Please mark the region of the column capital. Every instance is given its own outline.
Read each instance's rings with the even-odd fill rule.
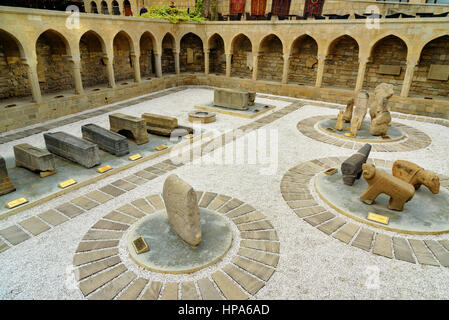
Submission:
[[[367,56],[361,56],[363,57],[359,57],[359,64],[367,64],[369,59],[369,57]]]
[[[318,54],[317,56],[317,60],[320,61],[324,61],[326,58],[326,54]]]

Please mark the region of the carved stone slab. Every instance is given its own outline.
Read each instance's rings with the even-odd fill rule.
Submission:
[[[117,133],[125,131],[130,132],[135,141],[138,145],[147,143],[149,140],[148,134],[146,130],[146,123],[144,119],[120,113],[109,114],[110,130]]]
[[[15,191],[16,189],[13,185],[8,175],[7,169],[6,167],[6,163],[3,157],[0,156],[0,195],[2,195]]]
[[[177,176],[172,174],[173,175],[168,176],[164,183],[162,196],[164,200],[167,214],[170,224],[181,239],[190,246],[195,247],[199,245],[202,241],[200,213],[197,200],[197,195],[194,188]]]
[[[122,156],[129,153],[129,148],[127,138],[119,134],[106,129],[95,124],[86,124],[81,127],[82,134],[83,138],[94,143],[98,145],[100,149],[104,150],[109,153],[113,154],[117,156]]]
[[[90,168],[101,163],[98,146],[93,143],[63,132],[56,132],[54,133],[44,133],[44,138],[46,146],[49,151],[62,157],[77,163],[87,168]]]
[[[156,126],[169,128],[173,129],[177,127],[178,127],[178,121],[176,118],[157,114],[145,113],[140,116],[147,122],[145,123],[150,126]]]
[[[396,75],[400,75],[401,71],[401,66],[393,65],[379,65],[379,68],[377,72],[379,74]]]
[[[427,79],[432,80],[436,80],[447,81],[449,78],[449,65],[442,65],[432,64],[429,69],[428,76],[427,74]]]
[[[243,110],[247,110],[250,102],[250,94],[247,92],[237,90],[227,89],[214,89],[214,105],[227,108]]]
[[[16,166],[26,168],[32,171],[42,172],[49,171],[55,171],[54,155],[47,151],[36,147],[31,146],[30,144],[25,143],[23,144],[16,145],[13,147],[15,158]]]
[[[360,179],[362,172],[362,166],[366,161],[370,153],[371,148],[371,144],[365,144],[362,148],[358,150],[358,152],[354,154],[343,162],[341,165],[341,169],[343,178],[343,182],[344,184],[352,186],[356,179]]]

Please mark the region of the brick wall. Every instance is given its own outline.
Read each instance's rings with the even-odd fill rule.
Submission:
[[[264,40],[261,45],[261,50],[258,61],[258,77],[259,79],[280,81],[282,79],[283,65],[283,55],[282,44],[278,37],[270,36]]]
[[[314,85],[316,80],[317,66],[317,61],[316,57],[317,53],[317,44],[314,39],[309,36],[306,36],[300,39],[299,39],[293,44],[292,53],[290,56],[289,65],[289,70],[288,81],[293,83],[304,84],[309,84]]]
[[[154,59],[153,50],[153,46],[152,39],[147,35],[143,35],[140,41],[140,65],[141,77],[147,77],[151,75],[152,75],[153,71]]]
[[[174,46],[174,40],[170,35],[166,35],[163,39],[162,46],[162,50],[161,63],[163,75],[165,73],[175,73],[175,62],[173,50]]]
[[[247,63],[248,53],[252,53],[252,48],[250,40],[245,36],[239,36],[234,42],[233,53],[231,65],[231,76],[237,77],[250,78],[252,77],[252,70],[248,67]],[[252,54],[249,58],[252,59]]]
[[[94,37],[87,36],[83,36],[80,42],[81,68],[81,74],[83,86],[85,88],[94,86],[98,84],[103,84],[108,83],[107,71],[106,66],[103,62],[102,57],[103,59],[104,54],[99,40]]]
[[[5,99],[15,97],[22,97],[31,95],[31,93],[28,78],[27,67],[21,63],[18,48],[13,48],[11,43],[1,41],[0,44],[0,99]]]
[[[180,72],[204,72],[204,60],[203,45],[201,39],[197,36],[191,33],[186,35],[181,39],[180,58]],[[187,48],[191,48],[193,51],[193,63],[188,63],[187,58]]]
[[[224,48],[224,43],[221,37],[216,35],[211,40],[210,44],[209,63],[209,72],[216,74],[225,74],[226,70],[226,58]]]
[[[113,62],[115,80],[119,81],[127,79],[134,79],[134,73],[131,60],[130,53],[130,44],[127,38],[123,34],[118,34],[114,39],[114,64]]]

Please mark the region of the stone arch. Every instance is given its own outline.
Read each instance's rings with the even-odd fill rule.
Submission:
[[[118,1],[114,0],[111,2],[112,14],[115,15],[121,15],[120,8]]]
[[[419,62],[414,73],[410,89],[410,95],[430,97],[440,97],[449,98],[449,81],[447,78],[436,75],[435,70],[441,71],[449,69],[449,35],[442,35],[427,42],[424,46],[420,54]]]
[[[124,12],[123,12],[125,16],[131,16],[133,15],[131,5],[129,1],[130,0],[124,0],[123,3],[123,8]]]
[[[69,43],[63,35],[55,30],[50,29],[41,33],[36,42],[37,70],[38,77],[42,93],[48,93],[74,89],[74,81],[72,73],[72,64],[69,60],[71,53]]]
[[[103,0],[100,5],[100,10],[101,14],[110,14],[109,9],[108,3],[107,2]]]
[[[208,41],[209,55],[209,72],[213,74],[226,74],[226,65],[225,44],[223,39],[217,32],[210,37]]]
[[[318,43],[314,38],[306,34],[304,34],[296,38],[292,43],[289,61],[289,69],[288,80],[289,82],[307,85],[314,85],[316,80],[318,62],[317,58],[318,52]]]
[[[258,67],[258,79],[269,80],[282,81],[283,65],[283,45],[281,40],[276,34],[271,34],[266,36],[261,40],[259,48]]]
[[[97,4],[95,1],[91,1],[90,6],[90,13],[98,14],[99,13],[98,9]]]
[[[131,37],[124,31],[119,31],[115,36],[113,42],[114,59],[113,63],[115,80],[118,81],[123,80],[130,79],[134,78],[134,74],[131,55],[133,54],[133,50],[134,46]]]
[[[363,87],[369,90],[374,90],[377,85],[384,82],[393,85],[395,93],[400,94],[402,84],[405,75],[407,58],[407,45],[400,37],[393,35],[387,35],[376,42],[371,48],[370,56],[367,64],[366,69]]]
[[[357,77],[359,61],[359,46],[357,41],[351,36],[345,34],[335,39],[329,44],[326,57],[323,75],[323,86],[336,87],[351,89],[355,87]]]
[[[92,87],[101,84],[107,84],[108,80],[106,62],[104,58],[106,54],[104,41],[100,35],[93,30],[89,30],[82,35],[79,42],[79,47],[81,62],[81,76],[84,88]]]
[[[180,40],[180,72],[204,72],[204,55],[203,40],[197,35],[191,32],[187,32]]]
[[[233,38],[231,44],[231,51],[232,55],[231,66],[231,76],[235,76],[243,78],[251,78],[252,76],[253,61],[252,50],[252,43],[248,36],[242,33],[240,33]]]
[[[163,74],[170,73],[175,73],[175,58],[176,44],[174,36],[169,32],[167,32],[164,36],[162,40],[162,47],[161,58],[162,72]]]
[[[154,37],[148,30],[141,35],[139,44],[140,50],[140,69],[142,77],[149,77],[153,75],[155,71],[155,54],[156,42]]]

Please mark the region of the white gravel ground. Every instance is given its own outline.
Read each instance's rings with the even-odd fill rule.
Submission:
[[[336,110],[316,106],[312,103],[264,127],[264,129],[277,129],[279,138],[278,151],[278,166],[275,174],[265,176],[260,173],[261,165],[185,165],[171,172],[188,181],[196,190],[211,191],[235,197],[251,205],[268,217],[277,231],[281,245],[280,261],[273,276],[254,298],[261,299],[449,299],[449,268],[424,266],[381,257],[347,245],[326,235],[297,217],[282,198],[279,185],[283,175],[288,169],[302,162],[322,157],[350,155],[353,151],[316,141],[304,136],[297,130],[296,125],[301,119],[322,114],[336,114]],[[0,254],[0,299],[83,299],[82,293],[76,288],[69,288],[66,269],[72,265],[73,255],[82,237],[99,218],[118,207],[137,198],[160,192],[166,175],[141,186],[92,210]],[[427,148],[411,152],[380,153],[372,152],[371,157],[391,160],[406,159],[442,174],[449,174],[448,148],[449,129],[438,125],[405,120],[393,119],[423,131],[431,137],[433,143]],[[138,115],[144,112],[154,112],[178,117],[180,124],[188,125],[187,114],[195,104],[210,101],[213,95],[211,90],[193,88],[122,109],[123,113]],[[164,159],[170,155],[165,155],[130,169],[86,187],[25,211],[0,222],[2,228],[65,202]],[[234,241],[232,247],[222,262],[191,275],[161,275],[142,270],[132,269],[145,277],[151,275],[152,279],[173,281],[191,277],[196,279],[212,273],[235,255],[238,241]],[[253,120],[217,114],[217,123],[208,124],[206,128],[226,130],[240,126]],[[107,127],[107,114],[65,126],[57,129],[80,135],[80,125],[91,122]],[[1,153],[12,152],[12,145],[24,142],[43,146],[42,133],[0,146]],[[375,289],[368,287],[369,270],[374,267],[379,269],[379,287]],[[290,104],[286,102],[257,98],[257,102],[273,104],[281,107]],[[448,239],[448,235],[415,238]],[[130,266],[122,247],[120,251],[126,264]],[[233,229],[237,239],[237,230]]]

